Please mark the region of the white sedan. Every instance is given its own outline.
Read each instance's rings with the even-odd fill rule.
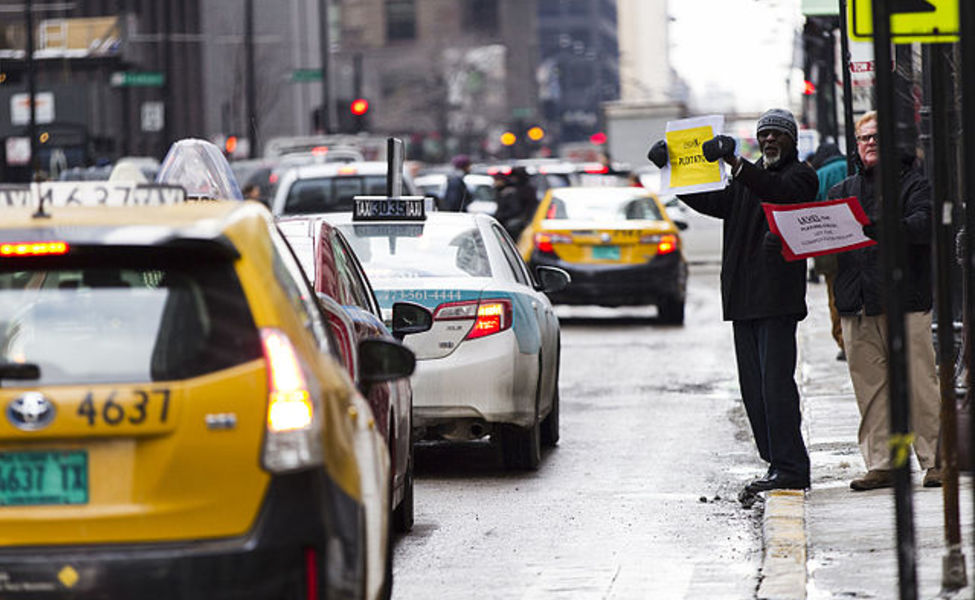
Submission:
[[[344,233],[366,271],[387,321],[394,301],[416,302],[432,310],[434,322],[429,331],[408,336],[405,342],[416,354],[417,366],[412,381],[414,396],[414,427],[421,439],[472,440],[488,436],[500,444],[506,466],[532,470],[539,465],[541,444],[554,445],[559,438],[559,323],[545,292],[563,288],[569,281],[564,270],[543,266],[535,275],[529,272],[509,236],[495,219],[484,214],[430,213],[417,218],[415,211],[407,211],[413,220],[385,218],[370,210],[370,221],[346,212],[321,215]]]

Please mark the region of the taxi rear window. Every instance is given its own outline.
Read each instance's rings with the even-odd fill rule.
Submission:
[[[77,260],[50,259],[22,260],[0,266],[0,361],[36,364],[41,372],[37,385],[159,381],[182,379],[213,372],[261,357],[259,334],[234,269],[226,259],[191,260],[187,257],[146,256],[142,264],[130,254],[123,264],[114,264],[104,256]]]
[[[386,191],[386,175],[342,176],[296,180],[290,188],[285,201],[284,214],[308,214],[326,212],[343,212],[352,210],[354,196],[369,195],[384,195]]]
[[[476,225],[468,228],[440,227],[427,224],[398,223],[394,224],[348,224],[340,227],[370,279],[389,278],[468,277],[491,277],[492,272],[484,242]]]

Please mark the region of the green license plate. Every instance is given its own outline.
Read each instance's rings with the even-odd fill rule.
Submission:
[[[0,506],[86,504],[88,500],[88,456],[86,451],[33,451],[29,452],[10,452],[0,453]]]
[[[613,260],[620,260],[620,250],[619,246],[611,245],[613,246],[592,246],[592,259]]]

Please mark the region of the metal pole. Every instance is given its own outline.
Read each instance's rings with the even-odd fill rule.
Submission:
[[[880,159],[876,191],[878,203],[882,208],[880,227],[880,251],[884,276],[885,315],[887,320],[888,382],[890,407],[891,455],[894,480],[899,586],[901,600],[915,600],[917,596],[915,532],[913,518],[911,464],[909,460],[911,446],[904,311],[903,281],[906,252],[902,225],[896,131],[891,46],[890,11],[887,0],[872,2],[875,62],[877,77],[877,104]]]
[[[172,106],[173,92],[172,62],[171,25],[171,10],[170,3],[161,3],[163,14],[163,23],[162,60],[164,76],[164,80],[162,89],[164,114],[160,156],[165,155],[168,151],[170,143],[172,128],[171,123],[174,112]]]
[[[970,134],[975,131],[975,63],[975,7],[968,1],[959,3],[961,36],[960,40],[961,62],[961,109],[962,131]],[[975,150],[969,144],[962,144],[962,156],[961,183],[965,207],[965,239],[963,271],[969,299],[975,290],[975,264],[972,259],[975,246],[975,202],[972,198],[975,191]],[[975,307],[971,301],[964,303],[963,307],[965,327],[965,338],[968,344],[975,342]],[[969,349],[967,359],[967,394],[970,401],[975,384],[975,351]],[[975,465],[975,427],[971,427],[969,431],[961,434],[969,436],[970,465]]]
[[[943,495],[945,538],[948,552],[942,559],[942,587],[946,590],[957,590],[967,585],[966,569],[961,545],[959,502],[957,446],[957,418],[954,397],[954,345],[951,276],[953,259],[952,244],[952,194],[949,169],[953,163],[951,150],[949,122],[950,103],[953,95],[952,83],[947,73],[947,64],[950,59],[950,45],[946,44],[930,44],[932,147],[933,156],[934,234],[936,253],[936,298],[938,349],[938,367],[941,397],[941,465],[943,476]]]
[[[30,180],[34,181],[39,167],[39,159],[37,155],[36,108],[35,100],[36,94],[36,83],[34,59],[34,30],[32,0],[27,0],[25,4],[26,34],[26,59],[29,109],[28,132],[30,143]]]
[[[851,57],[849,48],[847,12],[847,0],[839,0],[840,8],[840,31],[842,68],[844,125],[845,135],[845,148],[847,160],[847,175],[852,175],[855,171],[855,160],[856,146],[852,102],[852,84],[850,70]]]
[[[330,51],[329,20],[329,0],[319,0],[320,40],[322,94],[321,117],[322,128],[325,133],[332,133],[332,126],[336,123],[335,112],[331,96]]]
[[[258,137],[257,129],[255,62],[254,49],[254,5],[253,0],[247,0],[245,7],[245,37],[246,101],[248,148],[248,158],[254,159],[257,155]]]

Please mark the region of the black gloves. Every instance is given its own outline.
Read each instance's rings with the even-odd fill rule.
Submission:
[[[721,158],[726,158],[734,155],[736,144],[734,138],[726,135],[718,135],[701,145],[702,152],[705,159],[709,162],[713,162]]]
[[[863,225],[862,229],[865,236],[872,240],[877,240],[879,235],[879,226],[877,222],[872,220],[867,224]]]
[[[666,143],[664,140],[658,140],[650,149],[647,156],[649,160],[659,168],[663,168],[668,162],[668,151]]]
[[[771,231],[766,231],[763,243],[763,247],[766,253],[768,259],[781,254],[782,250],[782,241],[780,237]]]

